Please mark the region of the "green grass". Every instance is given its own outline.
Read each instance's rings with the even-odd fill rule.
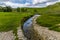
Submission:
[[[44,27],[48,27],[50,30],[54,30],[60,32],[60,25],[57,24],[60,24],[60,3],[56,3],[58,4],[53,5],[43,8],[26,8],[29,10],[26,12],[0,12],[0,32],[3,32],[13,30],[13,34],[14,33],[16,37],[15,40],[18,40],[17,29],[17,27],[22,26],[23,26],[23,23],[29,18],[36,13],[40,14],[41,16],[36,20],[38,24]]]
[[[15,29],[17,26],[18,28],[20,24],[21,26],[21,19],[25,17],[27,17],[32,15],[34,14],[26,13],[20,13],[8,12],[0,12],[0,32],[5,31],[7,31]]]
[[[51,14],[49,15],[42,15],[37,19],[37,23],[40,25],[44,27],[47,27],[52,30],[59,31],[60,31],[60,25],[57,24],[60,24],[60,16],[56,16],[59,15],[60,15],[60,14],[55,15],[57,14]]]
[[[41,16],[37,19],[37,23],[42,26],[44,27],[48,27],[50,30],[54,30],[60,32],[60,25],[57,24],[60,24],[60,3],[56,3],[56,4],[48,6],[48,7],[37,9],[39,13]]]
[[[56,25],[54,24],[59,24],[60,22],[60,3],[56,3],[56,4],[43,8],[27,8],[28,10],[28,12],[23,13],[25,12],[16,13],[18,12],[0,12],[0,32],[3,31],[7,31],[12,30],[22,24],[23,24],[23,21],[25,21],[30,17],[32,16],[30,15],[35,15],[33,14],[38,13],[42,15],[42,16],[37,19],[37,23],[43,26],[50,27]],[[51,29],[53,29],[52,27]]]
[[[18,12],[0,12],[0,32],[6,32],[7,31],[13,30],[14,35],[16,36],[15,40],[18,40],[18,35],[17,35],[17,27],[21,26],[21,23],[23,23],[23,21],[26,21],[29,17],[31,17],[32,15],[34,15],[33,13],[32,14],[31,13],[18,13]],[[24,18],[24,19],[23,18]],[[22,20],[23,19],[23,20]]]

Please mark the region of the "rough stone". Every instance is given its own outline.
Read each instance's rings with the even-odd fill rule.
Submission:
[[[0,32],[0,40],[14,40],[14,35],[12,31],[7,31],[9,32]]]
[[[18,27],[17,33],[19,40],[27,40],[27,39],[24,35],[22,31],[21,27]]]

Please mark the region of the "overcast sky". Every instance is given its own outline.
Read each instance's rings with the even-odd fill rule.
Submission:
[[[33,7],[31,6],[36,7],[40,7],[49,5],[53,4],[57,2],[60,2],[60,0],[0,0],[0,4],[3,4],[1,3],[8,5],[6,6],[17,7],[27,7],[25,6],[29,7]],[[36,4],[36,5],[35,6],[35,4]]]

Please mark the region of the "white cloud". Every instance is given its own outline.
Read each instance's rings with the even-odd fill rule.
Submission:
[[[10,6],[14,8],[17,7],[26,7],[26,6],[31,4],[27,3],[23,4],[14,3],[7,1],[9,2],[3,2],[7,5],[5,6]]]
[[[52,5],[58,2],[60,2],[60,0],[54,2],[50,2],[46,3],[48,5],[46,6],[51,5]]]
[[[41,2],[39,3],[45,2],[49,0],[33,0],[33,4],[35,4],[39,2]]]
[[[31,4],[27,2],[24,4],[14,3],[10,1],[6,0],[4,3],[8,6],[15,7],[13,8],[18,7],[43,7],[41,5],[37,5],[37,6],[34,4],[46,2],[46,6],[45,4],[44,7],[50,5],[57,3],[55,2],[60,2],[60,0],[58,0],[54,2],[48,2],[49,0],[35,0],[31,1],[33,2],[32,6]],[[50,0],[51,1],[53,0]],[[36,6],[33,6],[34,5]]]

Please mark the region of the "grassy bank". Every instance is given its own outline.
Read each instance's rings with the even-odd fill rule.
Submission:
[[[49,6],[45,8],[41,8],[40,10],[41,16],[37,19],[37,23],[42,26],[47,27],[52,30],[59,31],[60,33],[60,3],[56,3],[56,4]]]
[[[60,16],[57,15],[60,15],[60,14],[51,14],[49,15],[42,15],[37,19],[37,23],[42,26],[45,27],[47,27],[52,30],[59,31],[60,33]]]
[[[45,27],[47,27],[52,30],[59,31],[60,33],[60,3],[56,3],[56,4],[48,6],[49,7],[41,8],[39,9],[41,14],[41,16],[37,19],[37,23],[42,26]]]
[[[8,12],[0,12],[0,32],[5,31],[13,30],[14,29],[20,25],[21,23],[21,19],[25,17],[27,17],[32,15],[34,14],[26,13],[20,13]]]

